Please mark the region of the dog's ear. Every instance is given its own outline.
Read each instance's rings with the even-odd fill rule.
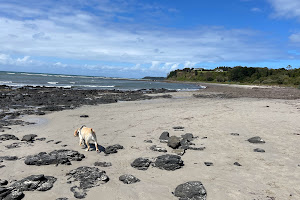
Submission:
[[[74,137],[78,137],[78,129],[76,129],[74,133]]]

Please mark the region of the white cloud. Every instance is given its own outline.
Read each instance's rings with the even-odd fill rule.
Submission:
[[[56,68],[66,68],[104,71],[109,70],[120,70],[152,72],[157,71],[164,73],[182,67],[192,67],[197,63],[209,62],[213,63],[227,61],[254,61],[280,58],[281,52],[280,48],[276,48],[261,37],[259,32],[243,29],[227,29],[223,27],[206,26],[186,30],[159,28],[149,25],[141,24],[134,18],[121,14],[129,13],[138,8],[145,13],[152,11],[156,13],[175,12],[173,8],[164,8],[158,5],[142,4],[135,0],[125,1],[121,0],[113,2],[109,0],[98,1],[94,0],[88,1],[71,1],[69,6],[62,1],[53,7],[50,0],[37,2],[32,0],[25,1],[32,7],[18,1],[11,0],[12,3],[0,4],[0,51],[6,55],[27,55],[33,57],[59,58],[52,62],[33,60],[28,57],[27,63],[31,60],[31,65],[47,65]],[[130,63],[131,67],[119,65],[87,65],[83,66],[59,62],[56,60],[69,60],[67,59],[117,63],[123,62]],[[95,12],[88,12],[81,8],[94,8]],[[0,57],[0,63],[5,62],[10,59]],[[11,63],[17,63],[10,56]]]
[[[250,9],[252,10],[250,11],[255,12],[261,12],[263,11],[259,8],[255,7]]]
[[[300,20],[300,1],[298,0],[268,0],[268,1],[272,6],[274,9],[274,16],[276,17],[293,18],[299,18]]]
[[[289,38],[292,43],[296,43],[300,44],[300,33],[295,33],[291,35],[290,36]]]

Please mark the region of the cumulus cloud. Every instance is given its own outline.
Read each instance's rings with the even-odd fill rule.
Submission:
[[[272,6],[274,9],[274,16],[276,17],[293,18],[295,17],[296,18],[300,19],[300,1],[298,0],[268,0],[268,1]]]

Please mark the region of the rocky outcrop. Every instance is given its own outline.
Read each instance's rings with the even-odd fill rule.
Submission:
[[[182,184],[178,185],[175,190],[174,194],[177,198],[178,196],[180,200],[206,200],[207,195],[206,190],[203,185],[200,181],[192,181]]]
[[[56,164],[56,165],[60,164],[71,165],[71,161],[81,161],[85,156],[77,151],[65,149],[60,149],[62,150],[56,150],[49,153],[43,152],[40,153],[36,155],[31,155],[26,157],[25,162],[25,164],[30,165],[36,165],[40,166],[41,165],[45,165]]]
[[[74,193],[74,197],[79,199],[83,198],[87,195],[86,192],[87,192],[89,188],[95,187],[105,183],[109,181],[109,177],[106,174],[106,172],[99,169],[95,167],[91,167],[83,166],[70,171],[70,172],[66,174],[71,183],[74,182],[77,184],[69,189]]]

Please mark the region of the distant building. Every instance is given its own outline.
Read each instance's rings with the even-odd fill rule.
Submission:
[[[223,69],[215,69],[215,72],[223,72]]]
[[[205,69],[203,68],[194,68],[195,71],[203,71]]]

